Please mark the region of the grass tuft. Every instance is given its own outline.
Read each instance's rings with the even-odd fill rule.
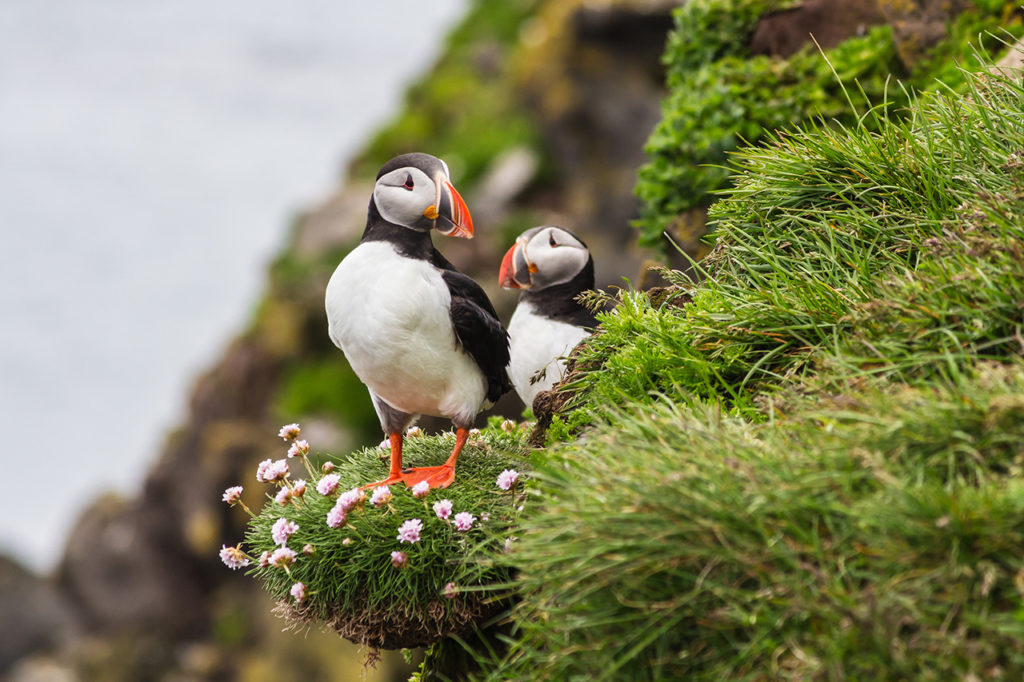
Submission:
[[[790,418],[760,425],[719,414],[716,405],[697,410],[662,401],[643,410],[611,413],[603,424],[535,470],[532,495],[544,500],[525,521],[513,560],[520,570],[519,636],[504,663],[492,668],[491,679],[785,679],[873,677],[946,679],[998,669],[1010,680],[1024,674],[1024,571],[1020,549],[1024,540],[1024,449],[1024,362],[991,366],[957,386],[892,390],[884,381],[834,400],[793,395]]]

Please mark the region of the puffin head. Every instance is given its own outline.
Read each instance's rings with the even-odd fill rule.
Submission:
[[[516,242],[505,254],[499,272],[499,283],[502,288],[513,289],[531,289],[538,290],[568,282],[577,276],[592,260],[586,244],[567,229],[555,226],[543,226],[529,229],[517,238]]]
[[[421,153],[411,153],[398,156],[387,162],[379,171],[373,193],[373,200],[381,216],[387,221],[400,226],[423,232],[433,229],[446,236],[473,238],[472,220],[466,204],[450,182],[448,168],[444,161],[430,155]]]

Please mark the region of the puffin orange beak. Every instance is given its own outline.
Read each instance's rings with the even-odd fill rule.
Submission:
[[[504,255],[499,272],[499,286],[508,289],[528,289],[532,287],[532,273],[536,271],[536,266],[528,262],[525,256],[524,245],[518,241]]]
[[[438,197],[437,206],[428,208],[427,217],[435,219],[435,230],[446,236],[466,238],[470,239],[474,237],[472,219],[467,206],[462,198],[452,185],[446,180],[441,179],[438,183]],[[431,208],[436,215],[430,216]]]

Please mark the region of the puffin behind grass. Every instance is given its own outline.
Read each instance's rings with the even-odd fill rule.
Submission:
[[[447,261],[432,245],[431,229],[445,236],[473,238],[473,225],[468,208],[449,180],[447,164],[428,154],[414,153],[394,157],[380,169],[369,205],[366,227],[359,245],[342,260],[327,285],[325,303],[331,339],[344,353],[357,376],[367,386],[382,427],[392,446],[389,476],[366,487],[403,482],[410,486],[425,481],[432,487],[446,487],[453,482],[456,463],[476,415],[512,388],[506,370],[509,360],[509,339],[482,287]],[[436,467],[402,469],[402,442],[404,431],[422,414],[450,418],[456,427],[456,444],[446,464]]]
[[[511,356],[509,372],[517,394],[529,408],[540,391],[550,390],[565,374],[566,357],[577,344],[592,333],[597,324],[595,313],[577,300],[580,294],[594,289],[594,265],[592,256],[583,241],[567,229],[556,226],[542,226],[526,230],[505,254],[499,272],[499,283],[502,288],[523,290],[509,326],[511,341]]]

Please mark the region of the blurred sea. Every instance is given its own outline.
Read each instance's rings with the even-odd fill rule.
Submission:
[[[0,548],[41,571],[52,569],[76,515],[97,493],[109,489],[132,495],[167,431],[182,418],[189,384],[248,319],[260,292],[265,264],[281,245],[292,212],[324,197],[337,182],[345,161],[386,118],[397,113],[406,82],[429,67],[466,0],[355,3],[326,0],[231,0],[158,3],[123,0],[0,1],[0,428],[4,437],[3,492],[0,496]]]

